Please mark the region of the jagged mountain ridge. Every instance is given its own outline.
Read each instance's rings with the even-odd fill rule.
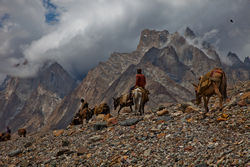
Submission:
[[[246,57],[243,63],[242,61],[241,61],[237,55],[237,54],[230,52],[229,52],[227,56],[228,59],[230,60],[231,64],[230,66],[223,64],[223,67],[226,72],[227,76],[228,76],[227,81],[232,84],[235,84],[238,80],[242,81],[246,81],[250,79],[250,66],[248,60],[249,62],[249,57]]]
[[[146,77],[148,82],[146,87],[151,91],[150,100],[146,107],[150,108],[155,107],[162,103],[188,101],[194,98],[193,89],[191,83],[197,81],[199,77],[215,67],[222,67],[229,75],[227,80],[231,83],[236,80],[249,80],[249,70],[245,71],[241,69],[234,69],[229,66],[222,63],[216,50],[210,45],[201,49],[189,42],[189,37],[184,37],[177,32],[172,34],[165,30],[161,31],[150,30],[146,29],[141,32],[141,36],[136,51],[129,53],[113,53],[109,59],[105,62],[101,62],[97,67],[88,72],[87,76],[83,80],[81,84],[61,103],[55,111],[55,116],[51,118],[52,124],[48,125],[47,128],[59,128],[66,127],[69,123],[72,117],[77,110],[80,104],[79,98],[83,97],[89,103],[91,107],[102,102],[107,102],[113,110],[112,98],[128,92],[129,88],[134,84],[135,78],[136,68],[142,68]],[[230,74],[236,74],[238,73],[244,73],[244,75],[239,76]],[[193,34],[191,38],[195,38]]]
[[[13,131],[21,127],[25,127],[30,131],[38,130],[47,123],[48,119],[56,107],[68,93],[72,91],[75,86],[75,82],[67,72],[57,63],[47,63],[39,72],[37,76],[28,78],[24,78],[12,77],[8,76],[2,85],[2,88],[0,92],[0,109],[1,107],[0,116],[0,131],[4,130],[6,126],[10,126]]]
[[[230,61],[231,61],[233,69],[234,68],[236,68],[243,67],[244,69],[245,65],[239,58],[235,53],[229,52],[227,56]]]
[[[66,127],[79,107],[81,97],[88,101],[91,107],[102,102],[107,102],[110,106],[113,113],[112,98],[128,92],[129,88],[134,84],[136,69],[141,67],[147,79],[147,87],[150,91],[150,101],[146,104],[147,109],[153,108],[165,103],[173,103],[189,101],[194,98],[193,89],[191,83],[197,81],[199,77],[207,72],[214,67],[222,67],[226,72],[229,83],[233,83],[237,80],[249,80],[250,76],[249,67],[246,63],[249,63],[249,58],[244,61],[244,65],[237,68],[222,63],[215,49],[209,44],[203,41],[203,48],[199,49],[199,47],[189,40],[196,40],[196,35],[189,32],[184,36],[180,35],[178,32],[171,34],[166,30],[162,31],[150,30],[147,29],[142,31],[139,43],[136,50],[130,53],[113,53],[106,62],[100,62],[97,67],[89,71],[87,75],[79,85],[73,90],[74,85],[70,78],[59,64],[55,65],[56,69],[60,69],[64,72],[53,71],[53,68],[48,68],[46,72],[40,73],[39,77],[24,79],[9,77],[0,88],[0,104],[3,108],[0,113],[1,125],[1,130],[11,121],[15,130],[19,127],[29,127],[30,130],[38,130],[42,128],[49,129],[54,129]],[[67,79],[59,79],[63,76],[61,73],[65,74]],[[192,31],[191,29],[186,31]]]

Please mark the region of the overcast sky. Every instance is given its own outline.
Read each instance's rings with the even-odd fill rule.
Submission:
[[[144,29],[168,30],[171,34],[176,31],[182,32],[188,26],[195,31],[195,33],[209,40],[217,47],[221,56],[225,56],[230,51],[235,52],[242,59],[250,54],[250,0],[50,0],[0,0],[0,82],[6,74],[21,76],[33,75],[45,60],[54,60],[60,63],[69,72],[77,77],[81,77],[91,68],[98,64],[98,62],[106,60],[112,52],[131,52],[135,49],[139,41],[140,32]],[[28,64],[22,65],[27,60]],[[229,21],[232,19],[233,23]]]

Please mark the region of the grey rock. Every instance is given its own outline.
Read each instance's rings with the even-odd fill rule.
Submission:
[[[60,156],[64,154],[66,154],[64,153],[71,151],[68,149],[63,149],[65,150],[61,150],[57,152],[56,156]]]
[[[88,151],[86,147],[82,146],[84,147],[80,147],[77,152],[78,157],[79,156],[85,154],[83,153],[87,153],[87,151]]]
[[[165,116],[158,117],[157,120],[162,120],[167,122],[171,120],[173,120],[173,118],[172,117],[168,115],[163,115]]]
[[[9,153],[8,156],[13,157],[23,152],[21,151],[23,150],[18,149],[16,150],[15,150]]]
[[[195,165],[195,167],[207,167],[209,166],[205,163],[200,163],[202,164]]]
[[[50,167],[56,167],[57,166],[57,162],[56,161],[52,161],[50,164]]]
[[[63,140],[62,142],[62,146],[67,146],[71,143],[67,140]]]
[[[26,160],[22,160],[24,161],[21,161],[20,166],[23,167],[27,167],[32,165]]]
[[[157,110],[160,111],[166,108],[166,107],[162,105],[160,106],[159,106]]]
[[[98,123],[94,124],[94,130],[101,130],[105,128],[107,128],[107,126],[106,122],[96,122]]]
[[[146,150],[144,152],[144,156],[149,156],[151,153],[151,149]]]
[[[31,142],[27,142],[24,146],[26,148],[31,146],[33,144]]]
[[[104,138],[100,135],[96,135],[91,137],[88,139],[92,142],[96,142]]]
[[[215,145],[213,144],[209,144],[207,147],[210,149],[214,149],[215,147]]]
[[[129,126],[137,124],[139,121],[144,120],[141,118],[131,118],[133,119],[128,119],[124,121],[121,121],[120,124],[122,126]]]

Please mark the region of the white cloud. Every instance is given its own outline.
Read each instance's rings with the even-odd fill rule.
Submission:
[[[250,59],[250,43],[248,43],[243,47],[242,52],[242,54],[248,56]],[[243,58],[242,60],[244,61]]]
[[[40,1],[26,0],[10,1],[6,0],[2,0],[0,3],[0,17],[6,14],[10,17],[4,20],[2,28],[0,28],[0,59],[1,63],[0,68],[0,73],[2,76],[6,74],[22,76],[27,75],[29,70],[17,69],[13,66],[21,60],[19,59],[23,59],[22,50],[24,46],[30,44],[31,41],[38,39],[46,32],[46,24],[44,24],[44,18],[43,16],[44,10]]]

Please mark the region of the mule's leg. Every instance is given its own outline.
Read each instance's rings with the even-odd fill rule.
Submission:
[[[138,97],[136,103],[136,113],[139,115],[141,115],[141,101],[140,97]]]
[[[136,116],[138,105],[137,100],[134,96],[133,103],[134,101],[134,110]]]
[[[120,111],[122,107],[120,105],[118,112],[118,117],[120,112]]]
[[[208,104],[210,97],[209,95],[207,98],[206,96],[206,111],[209,112]]]
[[[140,106],[139,101],[137,101],[136,110],[135,108],[136,114],[136,115],[140,115]]]
[[[208,107],[208,103],[209,97],[203,96],[202,95],[204,105],[205,111],[202,115],[203,119],[206,118],[207,115],[205,114],[207,114],[209,110]]]
[[[139,106],[139,112],[141,116],[142,114],[142,108],[140,104]]]
[[[133,112],[132,107],[132,105],[130,105],[131,112]]]
[[[140,103],[138,103],[139,105],[139,110],[141,116],[142,114],[142,107],[143,103],[142,100],[142,93],[141,95],[138,102]]]
[[[140,115],[143,115],[144,113],[144,105],[141,101],[139,109],[140,113]]]
[[[213,83],[215,93],[218,95],[220,103],[220,111],[222,111],[222,100],[223,102],[222,96],[219,90],[219,89],[215,83]]]
[[[205,111],[206,114],[209,110],[208,107],[208,101],[206,96],[203,96],[203,99]]]
[[[144,116],[144,111],[145,103],[143,103],[142,108],[143,114]]]

